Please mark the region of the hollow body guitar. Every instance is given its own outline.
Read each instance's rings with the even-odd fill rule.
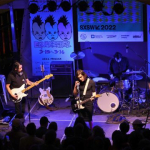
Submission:
[[[45,82],[43,82],[43,89],[41,88],[39,88],[40,93],[41,93],[38,99],[39,104],[45,106],[46,107],[52,104],[54,100],[53,96],[50,94],[50,92],[51,88],[49,87],[45,88]],[[42,63],[41,68],[42,73],[43,71],[43,77],[44,75],[44,66]]]
[[[50,87],[49,87],[46,89],[39,88],[39,90],[41,94],[38,99],[38,100],[40,104],[41,105],[46,106],[44,105],[48,106],[52,104],[54,100],[53,96],[50,94]]]

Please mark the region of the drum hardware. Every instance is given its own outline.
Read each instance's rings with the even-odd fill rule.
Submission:
[[[138,109],[138,113],[139,111],[139,100],[136,105],[135,104],[136,100],[139,99],[139,95],[137,98],[136,94],[136,90],[135,87],[136,83],[136,80],[132,80],[132,96],[130,104],[130,112],[131,112],[136,109]]]
[[[76,60],[82,59],[86,56],[85,55],[83,52],[79,51],[78,53],[72,52],[70,55],[70,57]]]
[[[129,80],[125,79],[127,80],[120,80],[115,82],[115,87],[118,89],[124,90],[128,90],[130,88],[130,84]]]
[[[125,99],[125,90],[121,90],[122,94],[122,99],[121,106],[119,110],[119,111],[126,110],[127,109],[129,114],[130,110],[130,107],[126,104]]]
[[[131,113],[134,109],[138,109],[138,113],[139,111],[139,92],[137,95],[136,91],[137,93],[136,89],[136,85],[137,85],[136,81],[139,80],[143,79],[143,76],[137,74],[141,74],[144,72],[142,71],[129,71],[131,72],[127,72],[123,73],[131,76],[128,77],[129,81],[130,79],[132,83],[132,96],[130,104],[130,109],[129,109]]]
[[[77,60],[83,59],[85,57],[85,53],[84,53],[81,51],[80,51],[76,53],[74,52],[73,51],[70,55],[70,57],[77,61],[77,69],[79,69],[79,61]]]
[[[132,71],[128,72],[124,72],[123,74],[142,74],[144,72],[142,71]]]
[[[143,79],[143,76],[139,75],[135,75],[137,74],[129,76],[129,79],[132,80],[139,80]]]
[[[95,78],[95,81],[98,82],[99,80],[101,80],[101,77],[97,77],[97,76],[99,76],[99,74],[93,71],[90,70],[83,70],[87,74],[88,77],[92,77],[92,78]],[[97,77],[97,78],[96,77]]]

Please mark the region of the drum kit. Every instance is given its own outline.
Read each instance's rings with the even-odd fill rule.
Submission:
[[[100,96],[97,100],[97,105],[101,111],[102,110],[104,112],[109,113],[117,111],[128,110],[128,113],[132,112],[132,110],[137,109],[139,109],[139,95],[137,85],[137,81],[143,79],[143,77],[141,74],[144,72],[140,71],[130,71],[132,72],[127,72],[123,74],[127,76],[127,79],[118,81],[115,82],[115,86],[111,87],[110,86],[109,81],[107,78],[99,77],[95,77],[94,79],[94,74],[92,74],[93,80],[96,84],[96,86],[97,92],[101,94],[101,98]],[[128,99],[125,98],[128,97]],[[90,74],[89,75],[90,77]]]
[[[96,83],[96,87],[97,93],[101,94],[101,96],[96,100],[98,108],[104,112],[109,113],[114,112],[117,110],[121,111],[127,109],[129,113],[133,111],[131,110],[138,109],[139,109],[139,97],[140,93],[138,93],[137,86],[137,82],[135,81],[142,80],[144,76],[140,75],[144,72],[140,71],[132,71],[123,73],[123,75],[127,76],[128,77],[124,80],[116,81],[115,85],[114,87],[110,87],[110,81],[106,78],[102,77],[98,77],[99,75],[98,73],[88,70],[84,70],[88,77],[92,78],[95,83]],[[70,55],[70,57],[77,61],[77,70],[79,67],[78,60],[82,59],[85,57],[85,53],[81,52],[83,51],[76,52],[78,53],[72,52]],[[127,95],[131,95],[129,96],[128,96],[130,100],[127,100],[126,97]],[[129,90],[131,90],[131,94],[128,93]],[[144,96],[143,99],[145,98]]]

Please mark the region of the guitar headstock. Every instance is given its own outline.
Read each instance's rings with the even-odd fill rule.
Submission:
[[[93,97],[97,98],[101,96],[101,94],[97,94]]]
[[[46,79],[48,79],[54,75],[52,74],[48,74],[50,75],[46,75],[45,78]]]

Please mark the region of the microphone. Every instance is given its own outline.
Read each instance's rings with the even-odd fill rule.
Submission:
[[[90,44],[91,54],[92,52],[91,42]]]
[[[69,97],[65,99],[65,102],[68,102],[70,99],[70,97]]]
[[[129,47],[127,43],[126,48],[126,53],[128,53],[128,52]]]
[[[44,72],[44,68],[43,61],[41,66],[40,64],[41,70],[41,72]]]
[[[79,86],[80,84],[78,82],[77,87],[78,92],[79,90]]]
[[[69,95],[69,97],[65,99],[65,102],[67,102],[71,99],[69,98],[73,98],[73,95]]]

